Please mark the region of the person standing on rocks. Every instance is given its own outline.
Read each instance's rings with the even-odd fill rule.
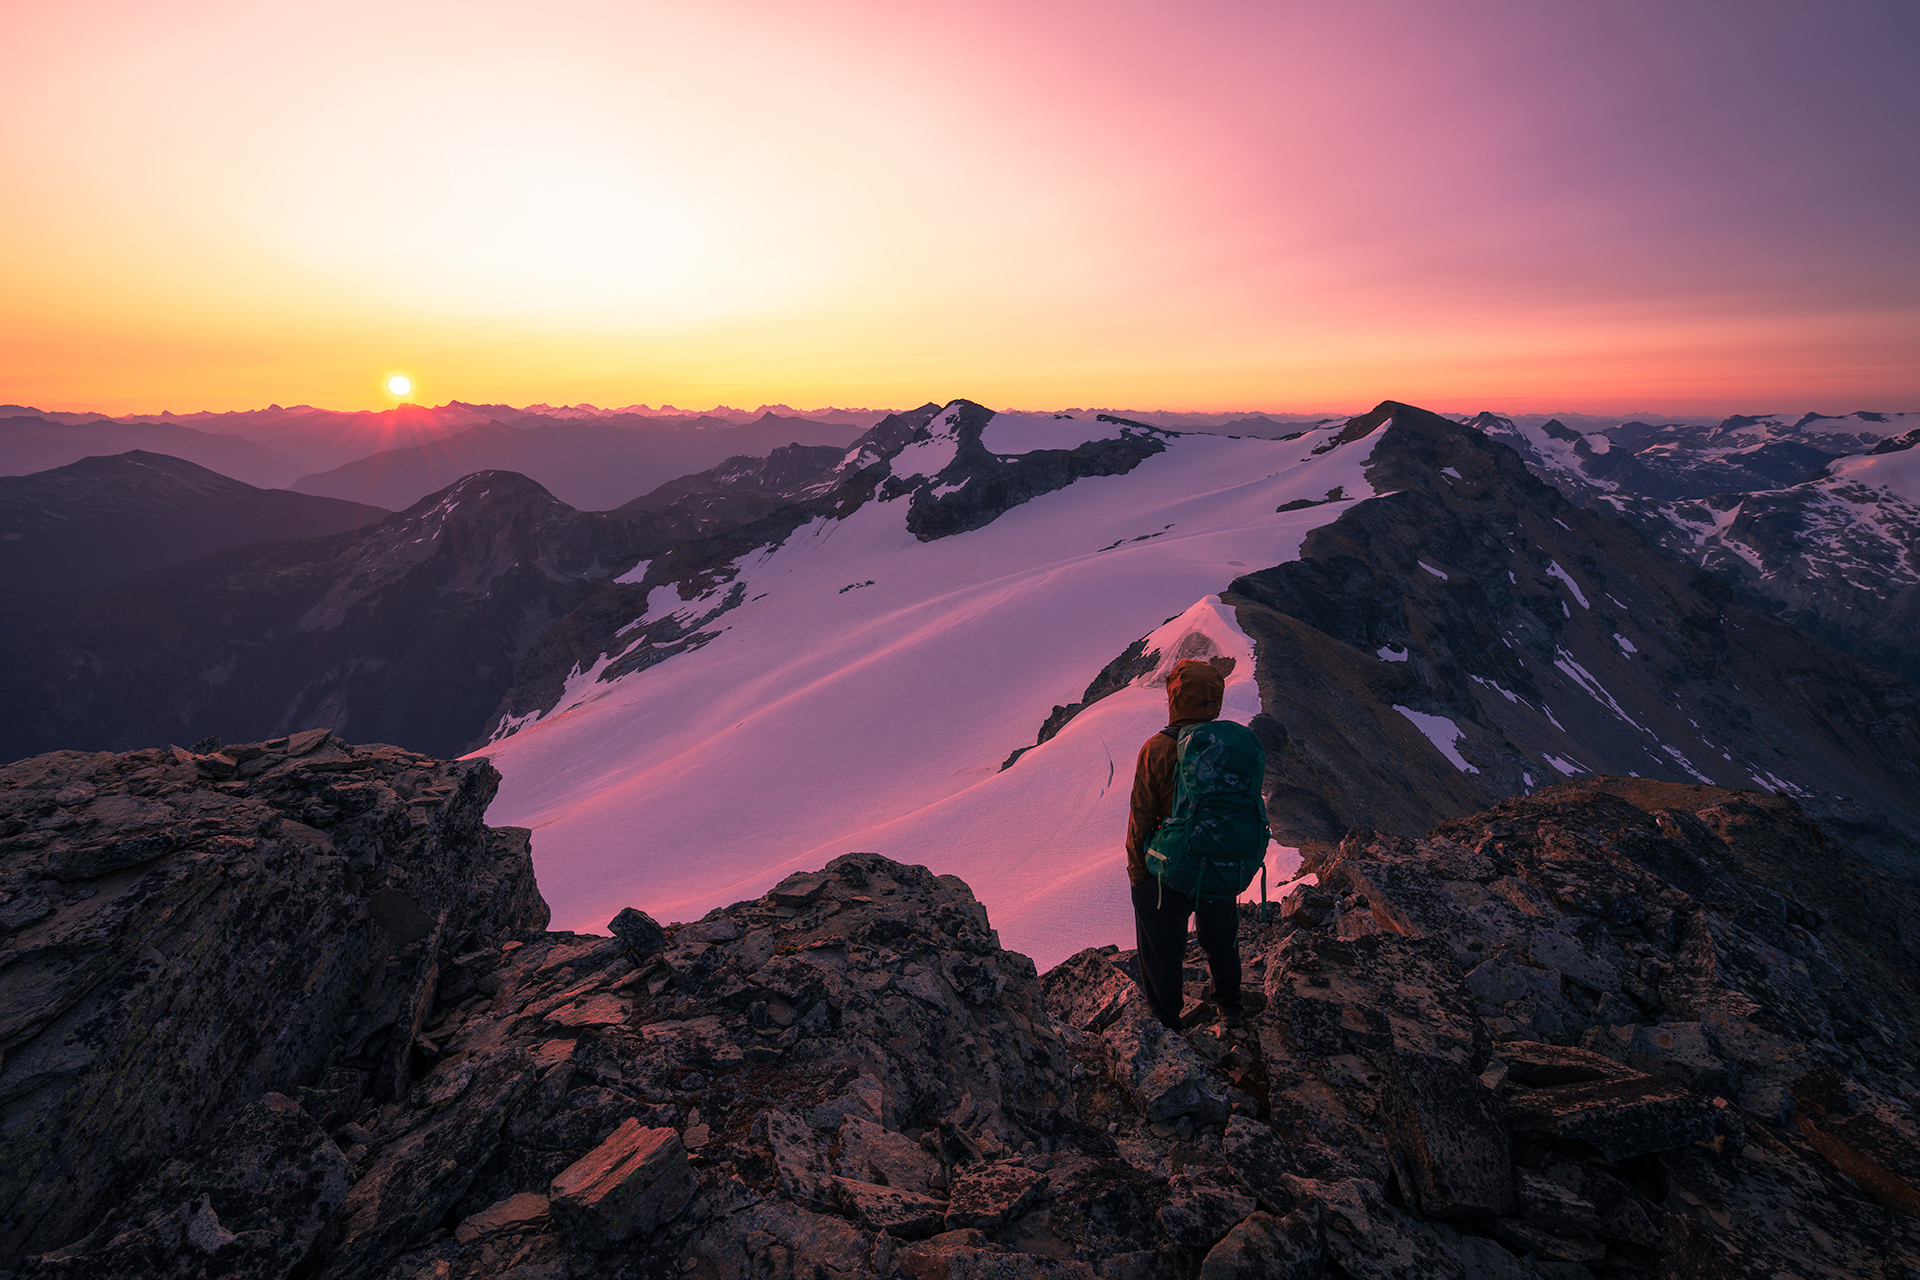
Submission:
[[[1135,920],[1140,986],[1154,1015],[1167,1027],[1178,1031],[1183,1001],[1182,981],[1189,919],[1194,919],[1213,982],[1212,996],[1228,1028],[1241,1026],[1241,964],[1237,948],[1238,896],[1263,862],[1269,832],[1260,791],[1265,755],[1246,727],[1226,721],[1196,737],[1190,727],[1218,720],[1226,687],[1223,675],[1208,662],[1188,658],[1177,663],[1167,677],[1170,725],[1144,742],[1137,756],[1126,848]],[[1173,815],[1181,778],[1204,780],[1211,788],[1203,797],[1184,796],[1182,814]],[[1187,763],[1186,754],[1203,738],[1195,759]]]

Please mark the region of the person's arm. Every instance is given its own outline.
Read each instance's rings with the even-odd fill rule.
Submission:
[[[1131,796],[1127,844],[1128,875],[1133,884],[1144,883],[1148,876],[1145,861],[1147,845],[1171,811],[1173,798],[1176,755],[1172,741],[1161,734],[1156,734],[1144,743],[1138,754]]]

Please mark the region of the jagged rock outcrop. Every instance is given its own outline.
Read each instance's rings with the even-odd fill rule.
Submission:
[[[499,776],[484,762],[447,763],[384,746],[348,747],[321,730],[199,755],[175,748],[117,755],[62,752],[0,768],[0,1110],[8,1157],[0,1165],[0,1258],[71,1245],[161,1166],[262,1095],[306,1094],[309,1119],[296,1126],[277,1103],[253,1128],[287,1131],[256,1142],[268,1155],[308,1141],[348,1098],[391,1097],[415,1068],[413,1032],[433,995],[472,985],[452,958],[548,920],[533,882],[526,832],[482,825]],[[224,1198],[225,1231],[270,1230],[289,1206],[262,1189],[238,1227]],[[190,1171],[167,1174],[185,1201],[235,1184],[226,1174]],[[215,1141],[211,1161],[231,1163],[231,1147]]]
[[[1111,437],[1087,441],[1069,449],[1040,449],[1012,456],[999,456],[987,450],[981,435],[993,412],[971,401],[951,402],[938,420],[930,424],[919,438],[950,443],[951,450],[939,468],[928,474],[911,474],[899,465],[878,492],[886,500],[911,494],[906,527],[923,542],[983,527],[1012,507],[1086,477],[1127,473],[1145,459],[1165,449],[1163,429],[1099,414],[1097,419],[1118,428]]]
[[[678,477],[624,504],[624,509],[664,510],[688,498],[731,505],[750,498],[760,498],[767,504],[759,515],[807,495],[807,490],[823,481],[849,451],[845,448],[828,445],[811,446],[795,443],[773,450],[764,457],[735,456],[708,470]]]
[[[95,937],[92,984],[66,1007],[97,1011],[8,1041],[4,1080],[48,1045],[94,1047],[4,1104],[11,1151],[23,1127],[80,1097],[122,1097],[118,1135],[167,1122],[169,1139],[102,1161],[64,1140],[12,1192],[0,1268],[19,1276],[644,1277],[745,1275],[1069,1278],[1763,1276],[1903,1277],[1920,1265],[1913,1058],[1916,892],[1830,842],[1789,799],[1621,778],[1567,784],[1454,821],[1417,840],[1356,830],[1267,918],[1242,908],[1248,1032],[1226,1033],[1196,995],[1177,1034],[1145,1016],[1126,953],[1088,949],[1043,976],[999,942],[966,884],[871,854],[849,854],[696,922],[660,924],[629,908],[606,937],[540,932],[521,836],[478,827],[491,771],[311,737],[224,753],[41,757],[6,770],[6,1008],[97,898],[120,904]],[[153,1018],[118,1017],[159,981],[176,1006]],[[94,898],[56,893],[55,864],[93,876]],[[146,1041],[204,1049],[139,1056]]]

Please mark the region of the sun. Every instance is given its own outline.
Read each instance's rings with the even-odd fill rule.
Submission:
[[[409,377],[403,374],[393,374],[387,379],[386,386],[389,393],[395,397],[404,398],[413,391],[413,382]]]

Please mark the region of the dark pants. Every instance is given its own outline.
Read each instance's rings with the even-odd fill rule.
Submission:
[[[1230,1019],[1238,1019],[1240,1009],[1241,964],[1237,948],[1238,908],[1233,900],[1200,901],[1162,886],[1151,876],[1145,883],[1132,886],[1140,984],[1153,1013],[1164,1024],[1177,1030],[1183,1002],[1183,974],[1189,917],[1196,918],[1199,943],[1207,958],[1213,982],[1212,999]]]

